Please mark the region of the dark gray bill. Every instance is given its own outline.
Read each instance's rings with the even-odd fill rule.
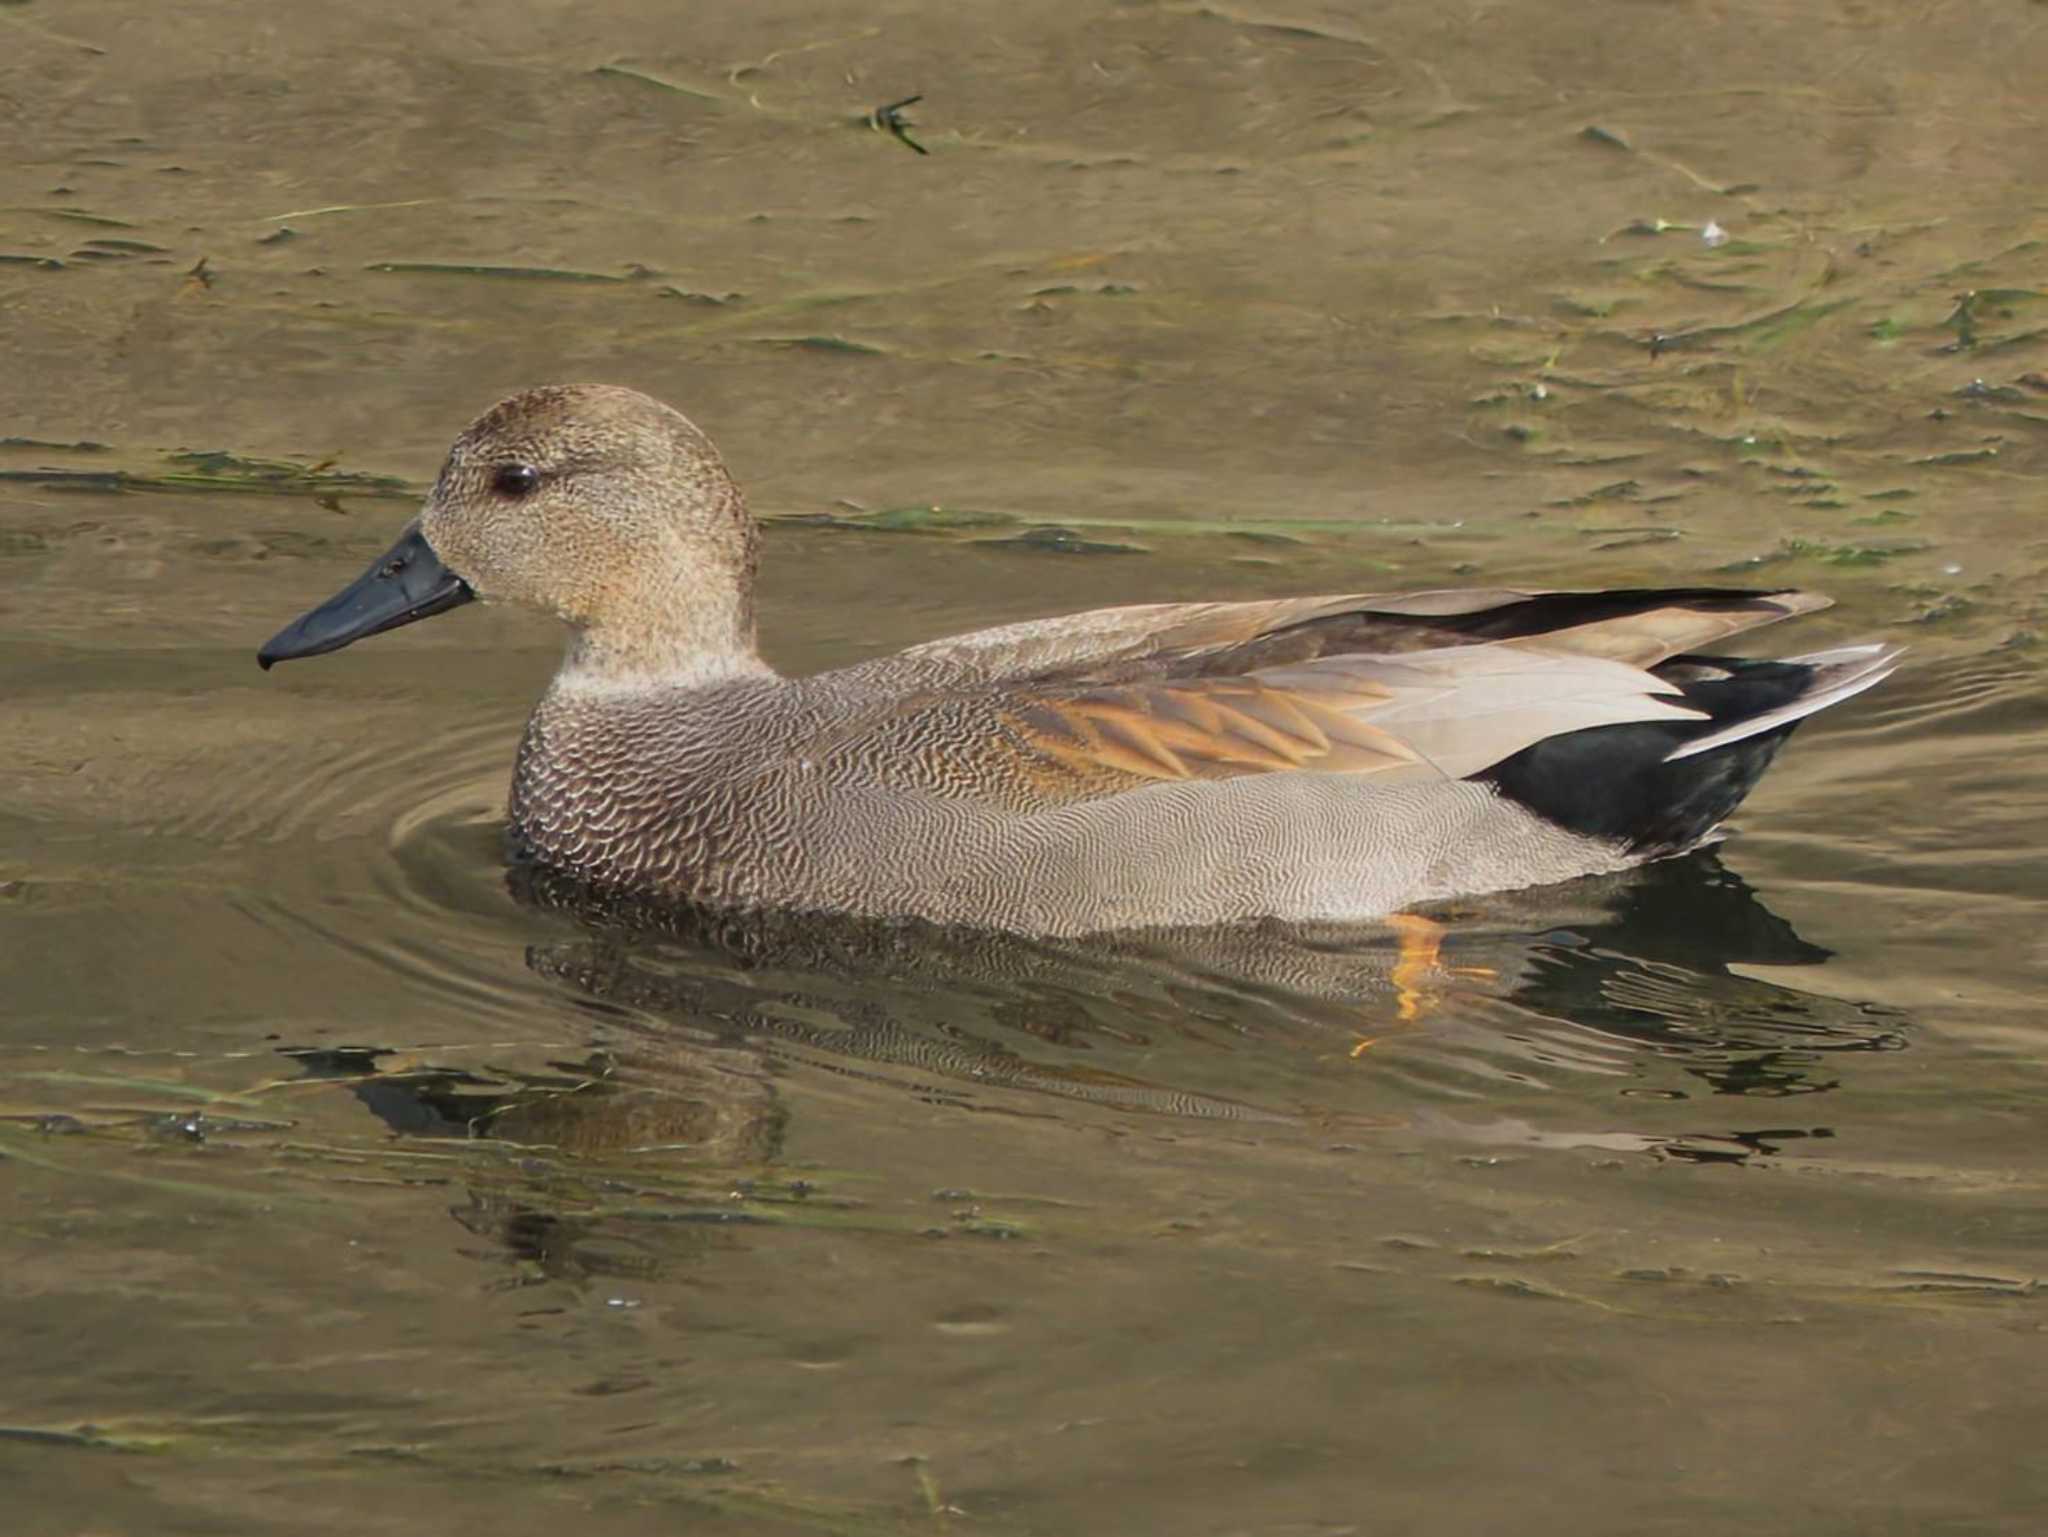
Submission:
[[[279,661],[307,657],[340,649],[360,639],[428,617],[470,601],[475,595],[469,585],[442,564],[414,523],[358,580],[272,637],[258,652],[259,665],[266,670]]]

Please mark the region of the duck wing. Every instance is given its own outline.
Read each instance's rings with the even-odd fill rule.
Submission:
[[[859,762],[883,779],[1030,808],[1097,799],[1151,783],[1285,772],[1353,774],[1389,782],[1470,777],[1548,738],[1608,724],[1703,721],[1707,715],[1652,666],[1749,628],[1824,606],[1828,600],[1808,593],[1673,589],[1559,593],[1491,589],[1112,608],[946,638],[855,669],[870,705],[837,718],[810,750]]]
[[[1257,601],[1139,605],[1089,611],[980,630],[927,642],[860,667],[871,686],[893,681],[910,689],[937,684],[1122,677],[1190,672],[1214,676],[1347,653],[1391,654],[1484,641],[1515,641],[1646,665],[1755,627],[1829,606],[1831,599],[1804,591],[1690,588],[1580,591],[1448,589],[1392,594],[1341,594]]]
[[[1593,726],[1701,718],[1675,685],[1624,662],[1496,643],[1437,648],[1400,655],[1338,655],[1240,674],[1080,687],[1042,684],[1018,689],[999,703],[1005,750],[1031,761],[1039,788],[1085,798],[1147,780],[1233,777],[1250,773],[1298,771],[1372,775],[1388,781],[1467,778],[1543,739]]]

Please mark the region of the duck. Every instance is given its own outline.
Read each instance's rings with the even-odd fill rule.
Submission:
[[[1711,654],[1729,636],[1829,606],[1819,593],[1703,586],[1593,590],[1452,589],[1119,606],[979,629],[809,676],[781,676],[757,649],[758,525],[712,440],[677,409],[626,387],[582,383],[530,389],[498,402],[458,436],[417,515],[359,579],[281,630],[258,651],[260,666],[322,654],[482,599],[551,613],[568,631],[563,659],[528,720],[510,777],[509,856],[605,890],[707,910],[913,921],[1049,937],[1260,922],[1383,920],[1421,905],[1611,873],[1709,844],[1801,720],[1876,685],[1897,667],[1898,647],[1866,642],[1770,660]]]

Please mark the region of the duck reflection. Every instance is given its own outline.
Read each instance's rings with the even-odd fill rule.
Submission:
[[[582,1154],[684,1147],[717,1164],[761,1166],[779,1149],[786,1111],[776,1083],[789,1072],[833,1073],[970,1110],[1059,1115],[1057,1100],[1161,1116],[1330,1126],[1423,1120],[1417,1089],[1513,1115],[1520,1091],[1607,1078],[1630,1100],[1789,1099],[1837,1089],[1841,1055],[1901,1049],[1903,1021],[1886,1009],[1798,991],[1748,970],[1815,966],[1827,959],[1708,851],[1630,872],[1429,910],[1391,925],[1314,928],[1279,924],[1049,941],[904,923],[857,923],[787,915],[740,919],[593,889],[540,867],[515,867],[509,878],[520,901],[575,925],[575,933],[528,949],[525,963],[594,1016],[595,1049],[540,1073],[450,1071],[368,1052],[300,1054],[307,1070],[347,1077],[360,1100],[396,1131],[499,1139]],[[1747,1160],[1828,1128],[1776,1128],[1622,1137],[1618,1144],[1695,1161]]]
[[[1801,938],[1785,920],[1764,907],[1752,888],[1708,851],[1613,879],[1599,895],[1606,912],[1521,936],[1529,962],[1512,1000],[1526,1011],[1671,1062],[1716,1093],[1765,1097],[1814,1094],[1839,1086],[1825,1064],[1841,1052],[1891,1051],[1905,1046],[1901,1016],[1886,1007],[1806,993],[1737,969],[1818,966],[1832,953]]]

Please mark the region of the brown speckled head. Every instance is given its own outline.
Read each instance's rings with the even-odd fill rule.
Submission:
[[[584,384],[536,388],[503,400],[469,426],[453,446],[421,514],[420,530],[437,556],[481,597],[553,612],[573,630],[564,687],[697,680],[762,669],[756,654],[752,596],[757,528],[712,442],[680,412],[626,387]]]

